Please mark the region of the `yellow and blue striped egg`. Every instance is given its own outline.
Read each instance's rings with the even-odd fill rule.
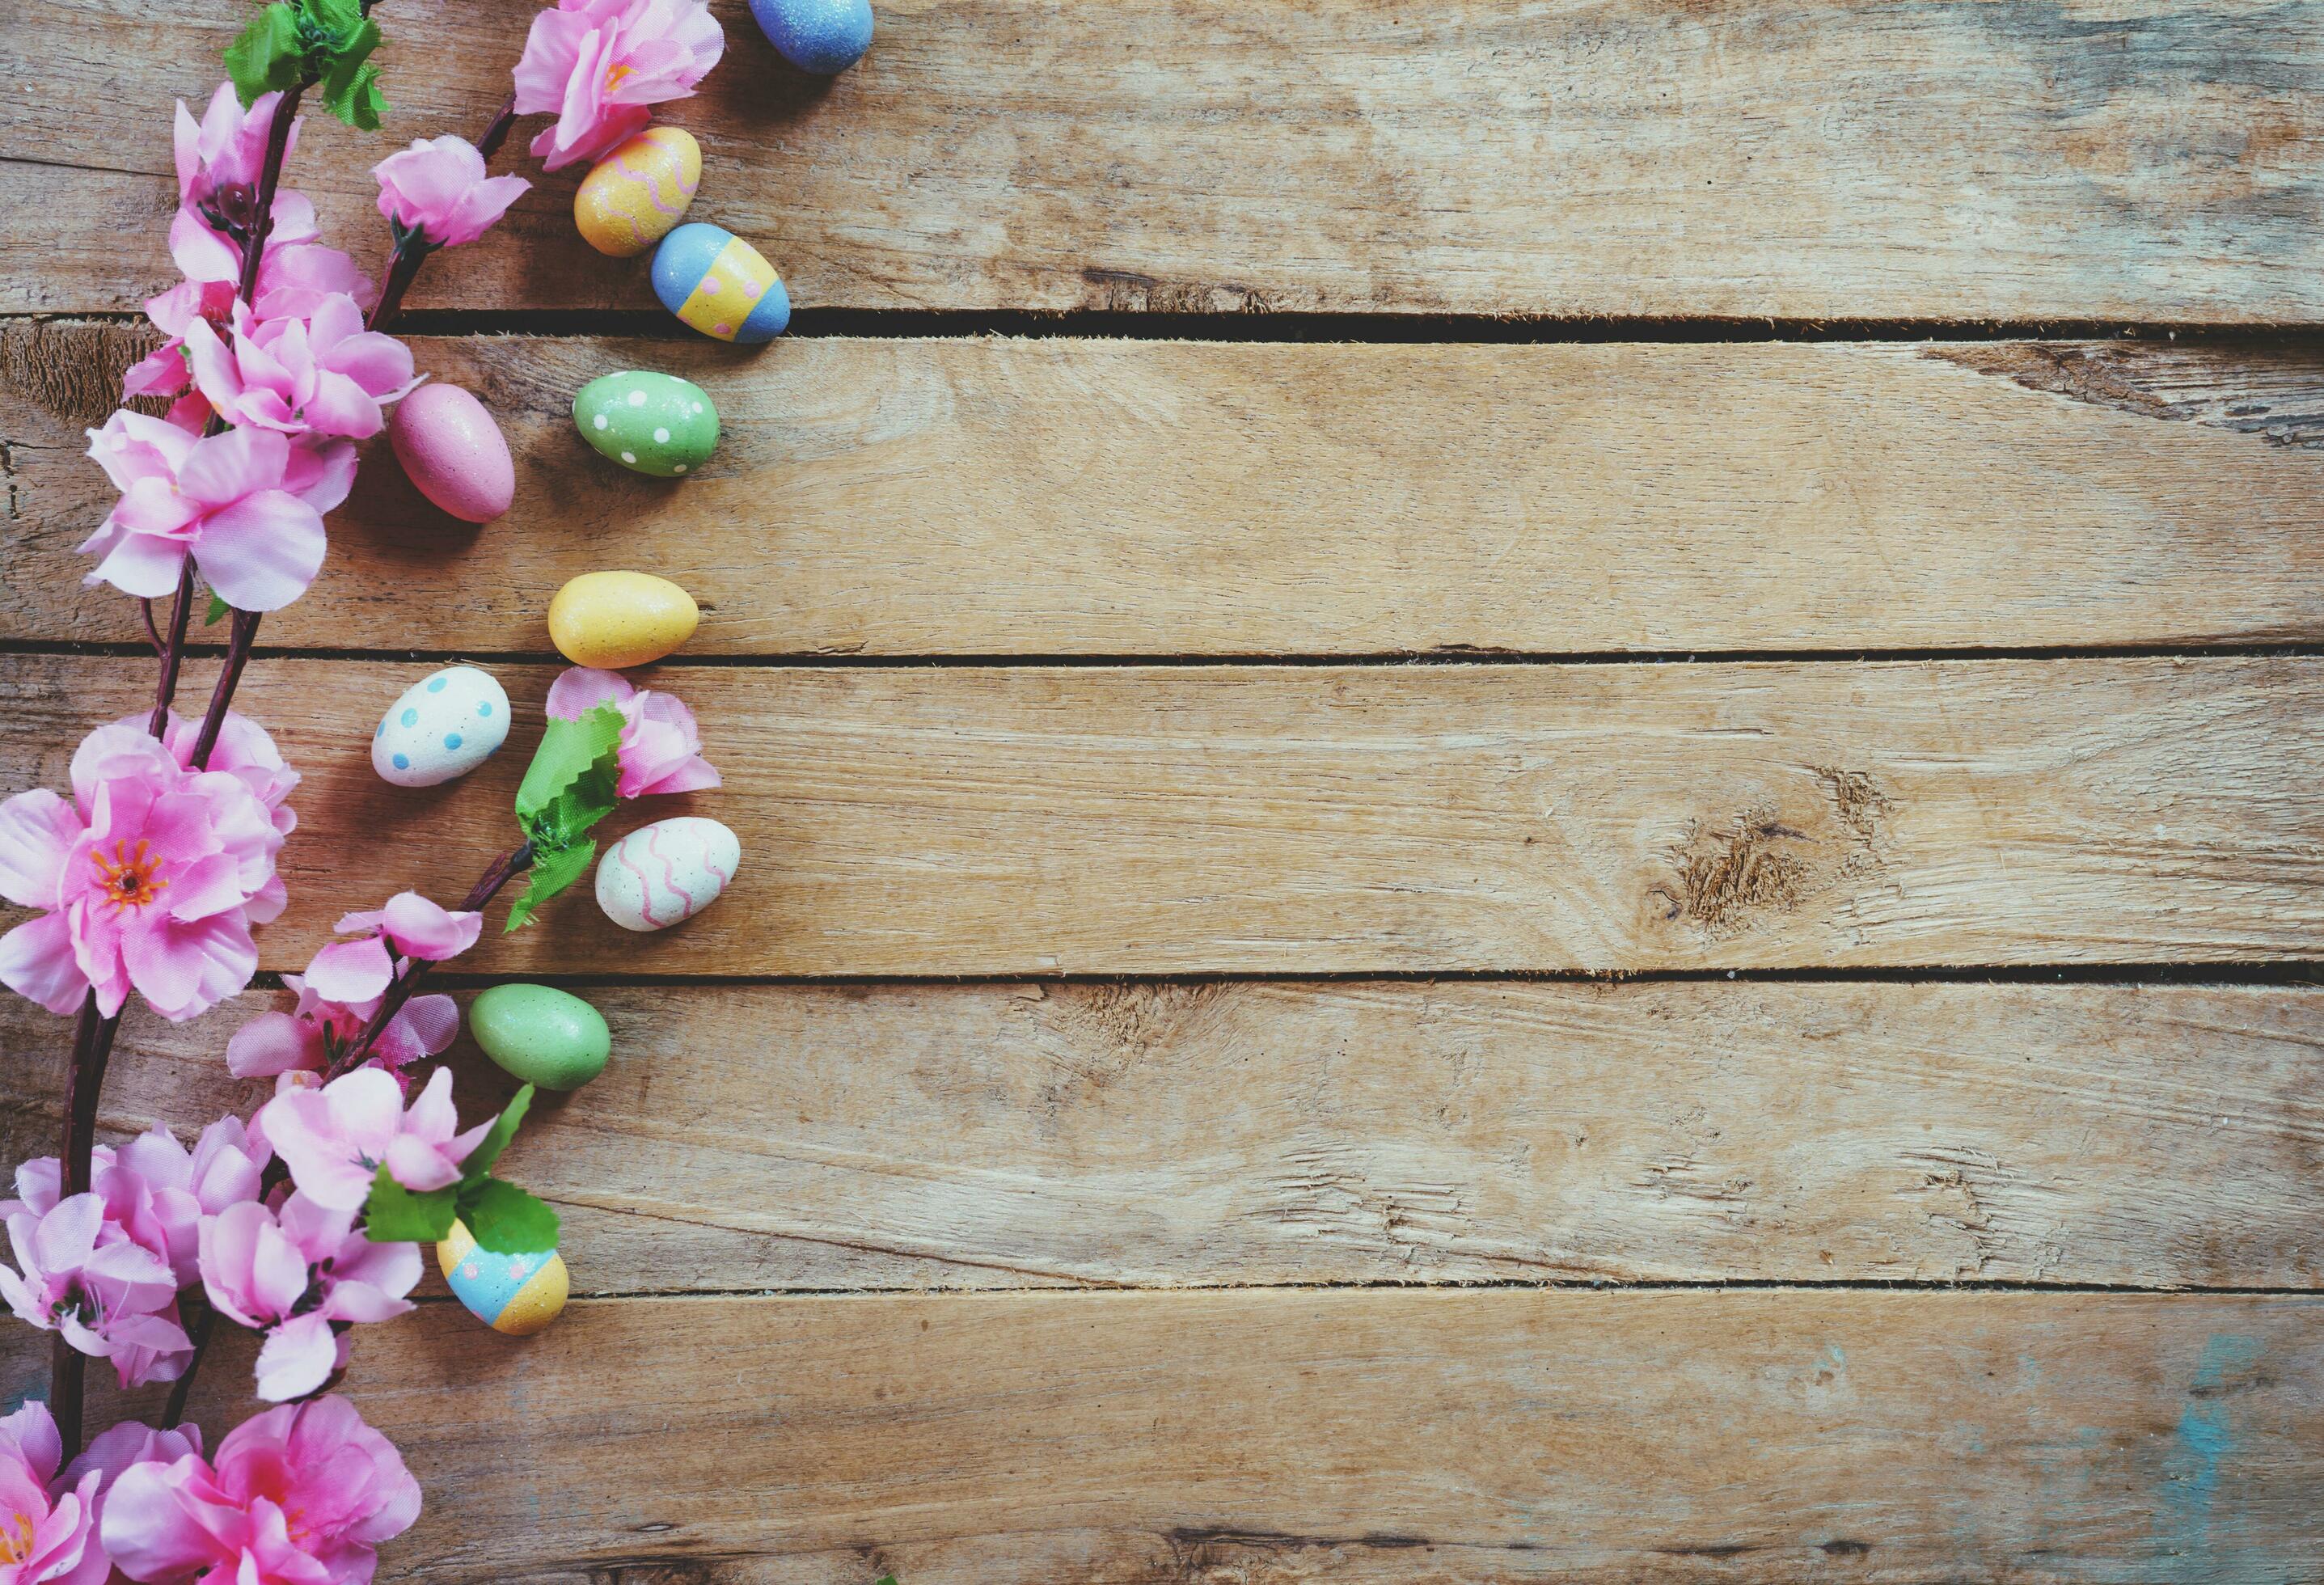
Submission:
[[[650,270],[654,289],[661,303],[689,327],[717,339],[743,344],[763,343],[785,331],[791,313],[788,290],[771,265],[751,244],[718,226],[698,222],[678,226],[659,244]]]
[[[437,1245],[438,1264],[449,1287],[467,1310],[497,1331],[511,1336],[527,1336],[546,1327],[562,1309],[568,1296],[569,1273],[556,1249],[512,1255],[496,1254],[481,1248],[463,1221],[455,1220],[448,1236]]]
[[[696,139],[681,128],[661,126],[648,129],[622,142],[602,159],[581,183],[575,196],[575,218],[580,234],[596,252],[616,257],[632,257],[651,248],[679,223],[696,193],[701,171],[701,151]]]

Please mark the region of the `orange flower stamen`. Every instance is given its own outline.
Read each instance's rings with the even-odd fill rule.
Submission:
[[[158,874],[161,860],[150,854],[150,842],[138,840],[134,853],[128,852],[126,841],[115,841],[111,862],[100,852],[93,852],[90,857],[99,874],[104,902],[115,909],[141,908],[154,901],[159,892],[171,883]]]

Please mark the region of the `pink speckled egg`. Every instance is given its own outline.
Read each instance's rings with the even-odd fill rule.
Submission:
[[[389,427],[392,447],[412,484],[427,499],[454,517],[474,523],[486,523],[505,512],[512,502],[514,484],[512,462],[507,445],[492,416],[472,394],[458,387],[431,380],[403,398],[397,405]]]

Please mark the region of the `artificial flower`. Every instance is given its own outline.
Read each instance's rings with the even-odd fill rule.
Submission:
[[[223,1585],[366,1585],[373,1576],[377,1545],[408,1529],[420,1513],[420,1490],[393,1447],[344,1398],[330,1396],[263,1412],[226,1434],[214,1464],[191,1452],[168,1463],[143,1462],[125,1470],[112,1486],[98,1525],[103,1546],[124,1574],[137,1581],[212,1580]]]
[[[356,469],[354,447],[346,441],[295,446],[282,434],[242,429],[198,438],[172,423],[121,410],[99,430],[89,431],[90,454],[124,493],[80,551],[100,558],[86,583],[107,582],[133,595],[154,599],[174,592],[186,556],[196,553],[212,589],[236,609],[257,612],[277,610],[300,597],[320,568],[327,543],[321,515],[345,500]]]
[[[570,667],[556,679],[546,700],[546,714],[552,718],[576,720],[598,705],[612,701],[621,709],[624,722],[619,743],[617,795],[623,798],[697,790],[721,786],[720,774],[701,756],[698,726],[689,708],[672,693],[638,689],[616,671]]]
[[[283,840],[269,809],[234,772],[188,770],[160,743],[130,726],[115,723],[91,731],[71,760],[72,802],[42,788],[0,802],[0,897],[42,913],[0,937],[0,982],[59,1014],[72,1012],[92,990],[101,1014],[117,1013],[134,987],[162,1017],[180,1022],[246,986],[258,963],[250,926],[274,905],[275,860]]]
[[[102,1201],[107,1223],[169,1264],[180,1287],[196,1280],[199,1232],[205,1222],[232,1206],[257,1199],[269,1154],[263,1142],[250,1137],[241,1120],[229,1114],[208,1124],[190,1151],[160,1123],[120,1147],[99,1145],[92,1152],[91,1189]],[[20,1164],[15,1177],[19,1199],[0,1203],[0,1220],[24,1210],[43,1216],[60,1203],[61,1184],[58,1157],[45,1156]]]
[[[559,0],[557,7],[536,14],[521,60],[513,70],[518,114],[555,114],[557,122],[536,137],[530,150],[551,172],[577,161],[595,161],[647,125],[650,105],[689,96],[724,52],[724,31],[703,0]]]
[[[246,1078],[323,1072],[360,1037],[379,1010],[381,996],[346,1003],[321,997],[303,975],[284,974],[283,984],[299,998],[292,1012],[267,1010],[247,1020],[228,1041],[226,1055],[230,1073]],[[365,1062],[395,1072],[447,1049],[459,1032],[457,1005],[449,995],[414,996],[392,1016],[374,1041]]]
[[[175,163],[180,206],[197,210],[214,210],[237,219],[235,208],[249,209],[262,175],[272,118],[281,97],[278,91],[262,95],[244,110],[232,83],[220,83],[198,124],[182,100],[177,101],[173,137]],[[293,149],[303,117],[292,121],[285,148],[285,160]]]
[[[102,1585],[111,1567],[95,1534],[97,1502],[103,1478],[94,1468],[69,1481],[60,1478],[61,1439],[46,1404],[32,1400],[0,1421],[0,1585]]]
[[[222,338],[207,319],[193,319],[184,338],[196,387],[212,409],[232,423],[282,432],[364,438],[384,427],[384,408],[417,385],[410,349],[394,337],[364,329],[364,314],[351,296],[337,292],[325,297],[309,317],[258,321],[246,304],[235,304],[232,339]]]
[[[427,1193],[459,1182],[462,1164],[490,1129],[492,1119],[461,1134],[450,1094],[451,1074],[439,1066],[407,1112],[402,1089],[392,1073],[365,1066],[318,1088],[296,1087],[283,1091],[262,1108],[255,1120],[272,1148],[283,1159],[299,1191],[327,1210],[354,1212],[363,1208],[383,1165],[395,1182],[415,1193]]]
[[[276,831],[286,837],[296,829],[297,818],[286,801],[302,779],[283,759],[269,733],[253,719],[230,709],[224,715],[206,770],[234,774],[267,806]],[[192,769],[192,755],[198,740],[200,722],[169,711],[161,743],[182,768]],[[135,714],[122,718],[119,724],[143,732],[149,721],[146,715]],[[254,921],[264,924],[280,914],[280,902],[263,914],[253,905]]]
[[[405,1296],[420,1278],[421,1258],[416,1243],[372,1242],[355,1225],[355,1212],[326,1210],[302,1193],[292,1193],[277,1212],[256,1202],[239,1204],[203,1226],[199,1269],[206,1292],[215,1308],[237,1322],[267,1332],[257,1360],[259,1396],[277,1403],[318,1391],[341,1362],[342,1341],[331,1324],[381,1322],[412,1309]]]
[[[464,953],[478,941],[484,918],[480,911],[447,911],[419,893],[406,890],[391,898],[382,909],[347,913],[336,924],[335,932],[358,939],[331,944],[319,950],[307,970],[306,981],[321,997],[342,1003],[378,999],[396,976],[398,958],[442,962]]]
[[[0,1265],[0,1297],[18,1318],[39,1329],[58,1331],[78,1352],[112,1359],[124,1387],[177,1378],[193,1355],[177,1312],[178,1283],[167,1259],[132,1239],[107,1217],[105,1201],[94,1192],[68,1196],[42,1214],[21,1208],[5,1219],[16,1269]]]
[[[403,232],[420,232],[434,245],[458,245],[475,241],[489,229],[531,184],[516,176],[487,177],[484,155],[465,139],[446,134],[431,140],[415,140],[408,149],[388,157],[372,169],[380,189],[377,205],[380,213]]]

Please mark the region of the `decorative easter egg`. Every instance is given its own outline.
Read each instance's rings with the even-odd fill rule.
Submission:
[[[558,651],[577,666],[618,669],[647,664],[674,651],[692,635],[698,622],[698,607],[683,588],[665,579],[637,572],[612,571],[584,574],[567,582],[552,600],[548,615],[549,632]]]
[[[597,451],[632,471],[660,477],[684,476],[712,455],[719,435],[717,410],[706,392],[688,381],[658,372],[636,371],[607,374],[586,385],[575,399],[572,415],[582,435]]]
[[[597,864],[595,892],[601,909],[617,925],[635,932],[655,931],[680,923],[709,906],[727,888],[738,868],[741,853],[738,836],[724,824],[706,817],[684,816],[660,821],[632,832],[608,849]]]
[[[472,394],[456,386],[431,380],[399,401],[388,426],[392,448],[410,479],[423,496],[447,513],[472,523],[485,523],[507,511],[512,502],[514,486],[512,462],[506,442],[490,414]]]
[[[867,51],[873,38],[874,20],[870,0],[751,0],[751,10],[761,30],[788,60],[801,70],[819,75],[835,75],[853,66]]]
[[[404,691],[382,717],[372,743],[372,761],[380,777],[394,785],[415,788],[441,784],[472,771],[503,745],[510,727],[509,701],[500,684],[487,673],[474,667],[456,666],[435,672]]]
[[[603,1016],[588,1002],[562,990],[536,984],[512,983],[494,986],[476,995],[468,1010],[468,1028],[491,1060],[513,1076],[545,1089],[568,1092],[590,1082],[604,1070],[611,1052],[610,1032]]]
[[[788,292],[775,270],[752,245],[722,228],[703,222],[678,226],[659,245],[651,269],[653,285],[660,302],[687,326],[715,338],[745,344],[762,343],[783,332],[791,311]]]
[[[494,1254],[480,1247],[464,1222],[456,1219],[448,1235],[436,1246],[438,1267],[452,1291],[468,1311],[504,1335],[525,1336],[542,1330],[558,1314],[568,1296],[569,1273],[556,1249],[512,1255]]]
[[[670,125],[644,130],[619,144],[597,163],[575,193],[575,217],[580,234],[596,252],[616,257],[632,257],[648,251],[678,224],[695,198],[700,178],[701,154],[698,143],[687,132]]]

